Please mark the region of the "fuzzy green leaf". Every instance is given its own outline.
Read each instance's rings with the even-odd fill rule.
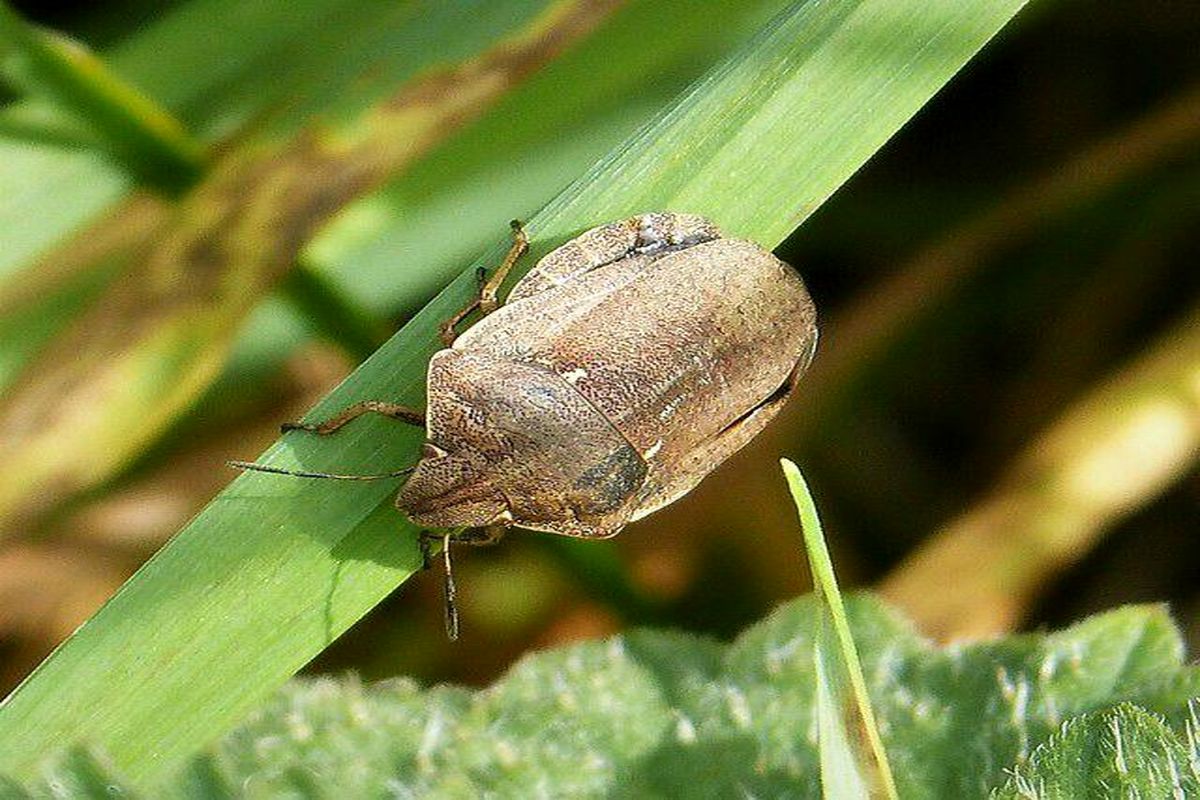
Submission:
[[[812,597],[788,603],[728,645],[677,633],[642,631],[527,656],[490,688],[473,692],[448,686],[423,690],[405,679],[364,686],[354,679],[294,681],[162,791],[189,797],[225,796],[236,786],[243,797],[437,796],[708,797],[821,797],[813,638],[820,611]],[[1016,636],[990,643],[940,649],[917,637],[906,622],[870,598],[851,597],[845,606],[902,798],[981,797],[1016,774],[1003,797],[1027,780],[1066,788],[1054,797],[1098,796],[1078,789],[1121,778],[1115,747],[1122,747],[1129,776],[1151,771],[1162,784],[1171,758],[1181,776],[1189,764],[1169,727],[1146,713],[1112,705],[1131,700],[1155,712],[1172,712],[1181,731],[1191,722],[1180,716],[1198,669],[1182,665],[1179,633],[1160,607],[1128,607],[1090,619],[1058,633]],[[55,781],[101,773],[76,755]]]
[[[991,795],[994,800],[1072,800],[1079,798],[1183,798],[1200,796],[1200,749],[1193,731],[1184,739],[1169,728],[1161,718],[1131,704],[1123,704],[1114,708],[1077,717],[1067,722],[1052,739],[1037,749],[1027,763],[1018,765],[1006,784]]]
[[[674,797],[782,796],[820,797],[813,639],[819,615],[815,600],[807,597],[783,607],[728,646],[674,633],[641,632],[529,656],[490,689],[471,693],[444,687],[421,691],[406,681],[369,686],[326,680],[296,683],[221,745],[215,760],[234,783],[262,781],[262,797],[282,790],[297,773],[317,782],[316,797],[336,797],[340,786],[355,785],[369,795],[381,784],[346,782],[375,772],[372,780],[393,779],[418,796],[532,795],[542,785],[563,796]],[[916,636],[905,621],[869,598],[851,597],[847,610],[903,798],[981,797],[1006,778],[1006,767],[1023,760],[1071,717],[1123,701],[1150,703],[1155,710],[1178,712],[1188,695],[1162,696],[1161,684],[1198,670],[1183,666],[1179,633],[1160,607],[1129,607],[1098,616],[1056,634],[1016,636],[986,644],[938,649]]]

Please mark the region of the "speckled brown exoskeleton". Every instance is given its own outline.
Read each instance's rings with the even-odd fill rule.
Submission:
[[[514,222],[515,243],[502,264],[482,285],[478,298],[441,327],[446,347],[433,356],[428,367],[426,413],[384,401],[362,401],[325,422],[289,424],[283,427],[328,435],[364,413],[379,413],[427,428],[423,454],[394,501],[416,526],[442,529],[447,563],[448,625],[453,636],[457,626],[448,554],[451,541],[479,543],[512,526],[581,538],[602,539],[679,498],[760,431],[790,397],[817,344],[816,308],[796,271],[753,242],[724,238],[709,220],[693,214],[649,213],[590,229],[542,258],[500,305],[496,290],[528,245],[523,230]],[[485,317],[456,338],[455,327],[477,308]]]

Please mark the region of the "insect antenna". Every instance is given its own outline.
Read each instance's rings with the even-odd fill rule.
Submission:
[[[226,462],[228,466],[241,470],[261,472],[307,478],[366,481],[383,480],[403,476],[412,472],[416,468],[411,466],[387,473],[364,475],[353,475],[293,470],[241,461],[231,460]]]

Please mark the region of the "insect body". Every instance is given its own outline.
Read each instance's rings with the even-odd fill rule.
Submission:
[[[363,413],[376,412],[426,426],[427,438],[422,457],[396,497],[396,506],[420,527],[493,530],[513,526],[583,538],[607,538],[628,524],[676,500],[751,439],[779,411],[814,354],[817,338],[815,307],[796,271],[753,242],[723,238],[709,220],[691,214],[648,213],[591,229],[545,256],[512,290],[503,306],[495,300],[496,289],[527,244],[518,224],[516,245],[475,301],[442,327],[448,347],[434,354],[428,368],[426,414],[384,401],[363,401],[324,423],[284,426],[329,434]],[[490,313],[456,339],[453,327],[475,308]],[[457,531],[446,536],[446,553],[452,540],[475,541],[479,537]],[[448,617],[452,635],[456,627],[451,606]]]
[[[590,230],[546,256],[514,287],[505,304],[432,357],[428,372],[427,446],[423,457],[395,500],[416,524],[437,527],[477,527],[500,524],[587,538],[612,537],[626,524],[674,501],[755,435],[779,409],[812,356],[816,342],[815,309],[796,271],[753,243],[722,238],[710,222],[693,214],[646,214]]]

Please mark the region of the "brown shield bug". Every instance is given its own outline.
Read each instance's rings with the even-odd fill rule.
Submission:
[[[423,454],[394,500],[415,525],[444,529],[448,629],[453,639],[458,630],[448,546],[454,541],[482,544],[512,526],[582,538],[611,538],[626,525],[678,499],[761,430],[789,398],[816,350],[816,309],[796,271],[753,242],[724,238],[710,221],[693,214],[648,213],[593,228],[546,255],[513,288],[503,305],[497,301],[498,286],[529,245],[520,224],[513,222],[515,244],[490,279],[483,281],[478,298],[441,327],[446,345],[428,364],[426,413],[384,401],[363,401],[324,422],[288,424],[283,429],[330,434],[364,413],[378,413],[427,428]],[[454,327],[477,308],[485,317],[457,337]],[[289,472],[303,476],[366,479],[389,476],[345,476]],[[235,461],[235,466],[262,470],[260,466]],[[428,555],[428,534],[421,541]]]

